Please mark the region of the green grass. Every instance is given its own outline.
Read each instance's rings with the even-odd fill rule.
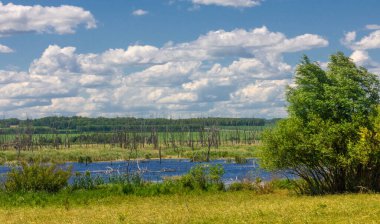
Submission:
[[[353,194],[320,196],[316,197],[291,195],[286,191],[279,191],[271,194],[259,195],[250,191],[230,192],[210,192],[190,194],[180,194],[149,197],[142,197],[112,193],[112,191],[102,189],[93,191],[80,191],[72,193],[61,193],[54,195],[35,195],[35,204],[23,204],[13,205],[6,201],[4,202],[6,196],[0,194],[0,219],[0,223],[377,223],[380,218],[380,194]],[[34,195],[19,195],[10,200],[14,201],[25,201]]]
[[[241,142],[253,142],[261,140],[261,134],[263,130],[271,126],[225,126],[223,127],[218,127],[220,131],[219,132],[220,140],[223,142],[232,142],[237,140]],[[101,138],[107,136],[109,138],[113,135],[118,134],[115,132],[109,132],[105,133],[97,132],[83,132],[81,133],[64,133],[56,134],[52,133],[42,134],[33,134],[32,138],[36,145],[38,145],[39,139],[42,138],[51,142],[49,143],[46,142],[42,144],[51,144],[57,136],[64,142],[68,138],[71,145],[83,143],[82,144],[91,143],[84,139],[91,136],[95,138]],[[201,140],[200,131],[194,131],[190,132],[185,129],[183,131],[167,132],[163,131],[157,132],[158,140],[160,143],[164,143],[166,141],[169,145],[174,140],[178,144],[185,144],[190,140],[198,142]],[[26,135],[21,134],[20,136],[17,134],[0,134],[0,144],[6,143],[4,144],[10,143],[17,138],[22,138],[22,136],[26,137]],[[152,133],[148,131],[142,132],[125,132],[129,139],[132,139],[134,135],[144,138],[149,139]],[[203,133],[203,137],[204,141],[207,141],[208,132],[206,128]],[[85,138],[81,140],[74,137],[79,137],[81,136]],[[24,133],[22,130],[20,133]],[[110,138],[109,140],[105,142],[109,142]]]
[[[21,151],[19,159],[28,161],[29,160],[37,160],[59,162],[78,161],[80,157],[84,157],[88,156],[91,157],[92,161],[105,161],[126,160],[130,158],[136,158],[136,152],[124,148],[99,145],[81,146],[77,145],[67,149],[42,148],[42,149],[31,151]],[[257,157],[257,146],[253,145],[235,145],[231,146],[222,146],[217,149],[212,147],[210,154],[212,159],[221,158],[233,158],[237,156],[249,158],[249,157]],[[180,147],[176,149],[170,148],[162,148],[162,158],[191,158],[195,155],[205,155],[207,151],[207,147],[198,147],[193,150],[189,147]],[[148,146],[143,149],[137,149],[137,158],[145,159],[148,158],[154,159],[155,158],[159,158],[159,154],[158,150],[153,149],[153,146]],[[18,153],[14,150],[6,150],[4,151],[0,151],[0,164],[4,164],[6,162],[10,162],[18,160]]]
[[[72,161],[77,162],[80,157],[90,156],[93,161],[105,161],[120,160],[127,159],[128,154],[126,149],[115,147],[115,148],[99,146],[83,147],[76,146],[69,149],[61,149],[59,150],[51,148],[45,148],[37,150],[31,151],[21,151],[19,159],[18,154],[15,150],[0,151],[0,163],[10,162],[18,160],[18,159],[27,161],[32,160],[39,160],[46,161],[63,162]]]

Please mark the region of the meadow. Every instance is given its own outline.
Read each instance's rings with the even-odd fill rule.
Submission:
[[[76,145],[63,149],[57,149],[50,147],[46,147],[34,150],[24,150],[19,152],[15,150],[6,150],[0,151],[0,164],[12,163],[20,160],[23,161],[40,161],[60,163],[69,162],[79,162],[84,158],[90,158],[91,162],[108,161],[118,161],[134,159],[141,159],[145,160],[152,159],[160,159],[160,152],[152,146],[148,146],[136,150],[132,150],[114,146],[90,145]],[[258,145],[244,145],[221,146],[210,149],[210,159],[217,159],[221,158],[228,159],[233,159],[238,157],[245,158],[252,158],[258,156]],[[208,147],[196,147],[194,148],[183,146],[175,148],[161,148],[161,158],[163,159],[182,158],[193,159],[197,161],[203,161],[206,157],[208,151]]]
[[[41,131],[39,127],[22,126],[14,128],[6,128],[0,129],[0,164],[21,160],[32,161],[39,160],[49,162],[77,162],[84,158],[89,158],[93,161],[110,161],[117,160],[167,158],[186,158],[199,161],[221,158],[233,158],[237,157],[250,158],[257,156],[257,147],[260,143],[261,134],[264,129],[270,127],[270,124],[258,126],[217,126],[213,125],[207,126],[195,126],[198,124],[188,124],[169,128],[164,125],[137,127],[127,125],[123,128],[105,132],[93,128],[69,129],[45,129]]]
[[[317,196],[300,196],[292,194],[285,190],[281,190],[270,194],[259,195],[251,191],[227,192],[209,192],[189,194],[164,195],[143,197],[131,195],[111,195],[106,192],[99,194],[92,192],[79,192],[68,195],[65,199],[62,195],[49,195],[47,203],[42,200],[34,205],[12,205],[3,202],[0,206],[0,223],[377,223],[380,218],[380,194],[352,194]],[[16,201],[25,200],[22,195]],[[90,195],[104,195],[99,197]]]
[[[276,186],[271,183],[255,182],[237,183],[228,187],[219,188],[219,181],[199,190],[199,186],[204,176],[198,172],[193,172],[193,177],[186,176],[178,177],[177,182],[166,182],[162,184],[146,183],[136,185],[113,183],[97,185],[87,179],[76,190],[74,186],[64,188],[54,193],[41,191],[36,192],[20,190],[10,191],[4,189],[0,191],[0,223],[376,223],[380,218],[380,195],[376,193],[342,194],[315,196],[297,195],[292,186]],[[138,159],[175,158],[187,158],[197,162],[220,158],[233,159],[237,161],[260,156],[261,134],[264,129],[272,127],[270,124],[257,126],[241,126],[237,125],[217,126],[212,125],[193,128],[181,126],[169,130],[163,126],[149,126],[150,130],[137,130],[121,129],[107,132],[95,131],[93,127],[77,131],[56,130],[50,133],[32,133],[27,127],[18,133],[0,133],[0,164],[13,163],[17,161],[33,161],[62,163],[70,161],[77,162],[87,158],[92,162]],[[27,184],[32,178],[25,178]]]

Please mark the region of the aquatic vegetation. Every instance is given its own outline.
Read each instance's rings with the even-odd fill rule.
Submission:
[[[21,162],[20,166],[15,166],[7,175],[4,185],[6,191],[11,192],[36,192],[40,191],[51,192],[57,192],[62,189],[68,185],[68,181],[71,175],[71,167],[65,168],[60,167],[56,164],[44,164],[39,162],[35,162],[31,163]]]

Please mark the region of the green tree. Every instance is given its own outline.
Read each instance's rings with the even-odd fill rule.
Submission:
[[[283,169],[288,170],[299,176],[303,181],[299,189],[304,193],[315,194],[353,192],[365,189],[380,191],[380,122],[378,109],[380,85],[377,76],[368,72],[365,68],[356,66],[350,59],[340,52],[331,56],[327,69],[323,70],[318,63],[313,63],[305,56],[297,67],[295,77],[295,87],[289,87],[286,94],[289,117],[280,121],[273,129],[266,131],[263,135],[263,166],[272,169]]]

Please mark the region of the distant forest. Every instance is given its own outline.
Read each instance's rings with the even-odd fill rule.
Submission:
[[[14,118],[4,119],[0,119],[0,134],[15,134],[24,129],[32,129],[34,134],[53,133],[67,133],[68,131],[71,133],[94,132],[109,132],[118,130],[135,131],[149,131],[153,129],[157,131],[164,131],[168,129],[172,131],[184,131],[184,127],[187,130],[198,130],[202,127],[220,126],[227,127],[256,126],[262,126],[273,125],[278,119],[248,118],[221,118],[217,117],[201,118],[176,119],[156,118],[142,118],[124,117],[108,118],[102,117],[94,118],[82,117],[78,116],[68,117],[51,116],[37,119],[32,119],[22,120]]]

